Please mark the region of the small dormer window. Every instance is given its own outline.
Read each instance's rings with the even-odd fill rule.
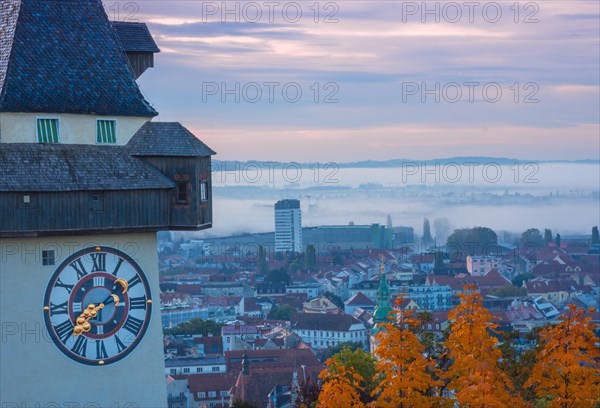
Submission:
[[[97,119],[97,127],[96,142],[99,144],[112,144],[116,143],[116,120]]]
[[[36,129],[37,137],[37,141],[40,143],[59,143],[59,120],[56,118],[37,118],[37,125]]]

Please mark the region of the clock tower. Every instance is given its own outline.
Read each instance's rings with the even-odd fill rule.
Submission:
[[[109,22],[100,0],[1,0],[0,13],[0,407],[56,407],[140,408],[167,407],[160,312],[156,232],[170,230],[200,230],[212,227],[211,158],[215,153],[181,124],[152,121],[158,112],[142,95],[135,80],[154,64],[154,56],[159,50],[145,23]]]

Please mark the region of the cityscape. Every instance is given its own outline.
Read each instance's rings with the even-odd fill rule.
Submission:
[[[316,2],[33,0],[0,0],[0,408],[365,408],[494,407],[563,408],[600,407],[600,56],[598,5],[585,0],[566,2],[336,1]]]

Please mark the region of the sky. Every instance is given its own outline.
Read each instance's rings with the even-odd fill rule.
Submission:
[[[218,153],[216,160],[264,160],[310,162],[341,162],[403,158],[420,159],[460,156],[487,156],[543,160],[600,159],[600,4],[596,1],[444,1],[440,2],[382,1],[185,1],[108,1],[104,4],[111,20],[146,22],[162,52],[155,57],[155,68],[148,70],[139,80],[143,93],[161,114],[156,120],[181,122]]]

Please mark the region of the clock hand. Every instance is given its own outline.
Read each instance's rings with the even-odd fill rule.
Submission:
[[[97,306],[91,303],[79,316],[76,320],[76,324],[73,330],[73,335],[77,336],[90,331],[91,329],[91,325],[89,322],[89,320],[97,316],[98,311],[104,308],[104,304],[102,303]]]
[[[120,297],[112,292],[106,299],[97,306],[91,303],[88,306],[80,315],[76,320],[76,324],[73,330],[73,335],[77,336],[90,331],[91,329],[91,325],[89,321],[97,316],[98,312],[108,304],[114,302],[116,307],[120,301]],[[119,285],[122,290],[122,295],[128,291],[128,283],[125,279],[120,278],[115,280],[115,286]]]

